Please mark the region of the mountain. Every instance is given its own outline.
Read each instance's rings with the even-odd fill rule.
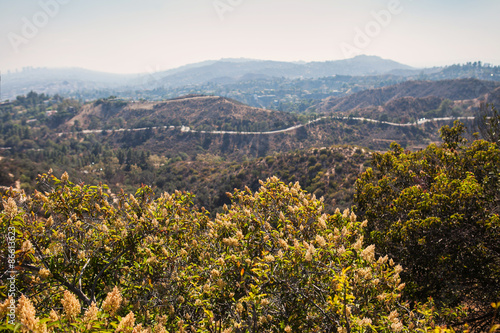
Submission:
[[[175,87],[191,84],[200,84],[223,78],[231,78],[235,79],[242,78],[250,74],[255,75],[263,75],[267,77],[304,78],[316,78],[337,75],[350,75],[357,76],[383,74],[395,70],[411,70],[412,67],[378,57],[374,56],[358,56],[351,59],[343,60],[320,62],[296,63],[272,61],[251,60],[238,62],[223,60],[201,67],[194,68],[173,74],[168,74],[159,81],[164,85]]]
[[[75,140],[83,130],[89,135],[96,135],[96,140],[108,143],[111,147],[126,149],[139,149],[170,158],[196,159],[196,156],[208,154],[229,160],[238,161],[301,149],[347,144],[360,146],[376,150],[386,150],[395,139],[407,148],[420,147],[425,142],[438,140],[436,124],[432,124],[424,128],[390,127],[380,124],[335,119],[331,117],[321,117],[312,123],[308,123],[312,118],[308,115],[254,108],[230,99],[214,96],[203,96],[193,95],[160,102],[129,102],[113,99],[107,99],[84,104],[79,111],[54,130],[63,134],[59,140]]]
[[[0,185],[9,186],[18,184],[23,187],[34,189],[36,185],[36,175],[52,168],[58,172],[67,171],[80,182],[91,183],[106,182],[116,189],[130,190],[142,184],[154,185],[161,191],[185,190],[197,193],[197,204],[213,210],[227,202],[225,192],[248,185],[253,189],[259,186],[257,180],[275,174],[288,183],[297,181],[310,192],[325,197],[328,203],[335,201],[335,206],[347,207],[352,203],[353,185],[358,173],[366,168],[370,150],[387,150],[394,140],[406,149],[419,149],[430,143],[439,141],[438,128],[453,121],[431,122],[414,126],[395,126],[382,123],[336,118],[332,112],[313,121],[315,116],[250,107],[234,100],[215,96],[190,95],[164,101],[136,102],[110,98],[84,103],[32,93],[29,97],[0,105]],[[352,110],[356,112],[366,112],[366,116],[377,119],[380,107],[397,115],[412,107],[426,113],[437,108],[448,112],[454,109],[439,97],[426,96],[426,89],[418,82],[399,95],[390,89],[386,96],[379,97],[384,104]],[[442,96],[468,97],[450,85],[447,90],[442,87]],[[500,89],[496,88],[480,98],[498,98]],[[381,93],[375,88],[371,94]],[[459,87],[463,81],[457,80]]]
[[[304,65],[309,68],[311,72],[310,76],[305,74],[304,77],[319,77],[335,75],[363,76],[368,75],[377,75],[386,74],[396,70],[413,70],[416,68],[393,61],[394,60],[383,59],[377,56],[360,55],[350,59],[325,62],[312,62]]]
[[[97,72],[78,68],[61,68],[57,69],[41,68],[32,68],[17,72],[4,74],[2,82],[3,86],[3,99],[15,99],[16,96],[26,94],[30,91],[49,94],[69,94],[74,92],[104,89],[125,90],[135,90],[152,89],[160,87],[178,87],[196,85],[213,81],[231,81],[256,77],[315,78],[336,75],[365,75],[382,74],[394,70],[411,70],[411,67],[392,61],[373,56],[358,56],[351,59],[334,61],[301,63],[243,59],[224,59],[217,61],[212,60],[183,66],[165,71],[145,73],[123,75]]]

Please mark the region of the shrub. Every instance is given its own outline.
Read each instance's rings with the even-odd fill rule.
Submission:
[[[330,215],[325,214],[323,202],[304,192],[297,183],[286,185],[274,177],[262,183],[259,191],[253,193],[248,189],[231,194],[232,204],[214,219],[208,219],[208,213],[191,207],[191,194],[178,192],[160,195],[156,200],[148,187],[142,187],[133,195],[113,194],[105,187],[71,183],[66,173],[59,179],[49,173],[39,179],[46,190],[28,198],[19,193],[3,199],[3,209],[0,215],[2,233],[12,226],[17,230],[15,258],[18,288],[25,295],[18,301],[29,310],[30,316],[24,316],[23,308],[17,310],[17,317],[24,330],[55,331],[143,332],[148,326],[155,332],[171,331],[228,332],[391,332],[424,331],[445,324],[447,317],[461,314],[453,311],[444,316],[438,315],[431,305],[423,306],[402,302],[401,295],[405,287],[400,277],[403,268],[387,257],[375,255],[375,246],[365,244],[362,233],[367,223],[358,221],[356,215],[348,210]],[[5,318],[8,303],[4,302],[0,308],[0,317]],[[1,292],[7,295],[7,285],[2,279]],[[6,324],[3,329],[15,329]]]
[[[472,308],[467,321],[479,331],[487,331],[495,317],[496,312],[490,305],[500,301],[500,221],[498,208],[500,201],[500,150],[496,144],[478,140],[469,145],[463,137],[464,129],[463,124],[457,123],[450,129],[447,125],[440,130],[444,142],[442,146],[431,145],[419,152],[406,152],[397,144],[392,144],[392,150],[384,154],[374,154],[373,169],[368,169],[356,183],[356,213],[368,220],[368,227],[365,232],[368,242],[375,243],[380,253],[389,255],[405,266],[404,280],[408,283],[407,294],[409,298],[423,300],[433,296],[438,305],[451,306],[466,305]]]

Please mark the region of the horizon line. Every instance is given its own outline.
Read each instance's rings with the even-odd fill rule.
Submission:
[[[151,74],[165,72],[171,70],[179,69],[183,67],[211,62],[220,62],[226,60],[232,61],[239,60],[243,62],[257,61],[268,62],[278,62],[300,64],[335,62],[346,61],[361,57],[372,57],[382,59],[382,60],[393,61],[402,65],[410,67],[414,70],[419,70],[448,67],[455,65],[464,65],[470,63],[480,63],[484,66],[485,65],[496,67],[497,65],[479,60],[473,61],[452,63],[448,65],[437,65],[421,67],[409,65],[398,61],[376,55],[361,54],[348,59],[324,60],[314,60],[310,61],[300,60],[291,61],[253,58],[241,57],[225,57],[218,59],[208,59],[196,62],[188,63],[175,67],[171,67],[164,69],[154,71],[134,72],[130,73],[120,72],[109,72],[101,70],[77,66],[50,67],[48,66],[25,66],[21,68],[2,70],[2,74],[6,75],[17,74],[34,70],[46,69],[49,70],[63,70],[76,69],[105,74],[117,75],[134,76]]]

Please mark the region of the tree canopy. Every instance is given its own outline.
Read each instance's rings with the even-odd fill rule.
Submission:
[[[15,227],[15,266],[17,292],[24,294],[16,302],[16,315],[23,331],[30,332],[290,332],[410,332],[442,331],[450,316],[462,316],[461,310],[438,313],[431,303],[424,305],[406,303],[401,297],[406,288],[400,276],[404,268],[387,256],[376,255],[375,246],[364,242],[363,229],[367,226],[348,210],[325,215],[323,202],[303,191],[297,183],[287,185],[274,178],[265,181],[257,192],[237,190],[230,195],[232,203],[213,219],[209,214],[192,206],[192,194],[178,192],[161,194],[156,200],[151,189],[144,185],[134,195],[112,194],[105,185],[93,186],[72,183],[65,172],[60,179],[49,173],[41,176],[39,184],[45,188],[31,197],[13,190],[2,200],[1,232],[5,234],[9,228]],[[5,319],[4,329],[15,329],[7,321],[8,308],[16,299],[11,297],[0,305],[0,316]],[[8,286],[3,278],[0,291],[6,298]],[[2,248],[7,248],[6,238],[1,238]],[[8,261],[2,252],[2,264]]]
[[[364,233],[367,241],[376,245],[379,252],[387,254],[406,268],[402,275],[408,286],[405,293],[409,299],[424,300],[432,296],[436,302],[447,306],[466,305],[471,310],[466,322],[485,332],[496,314],[491,304],[500,300],[500,150],[497,143],[479,140],[470,143],[464,138],[465,127],[457,121],[453,127],[446,126],[441,129],[442,145],[432,144],[425,149],[417,152],[404,151],[399,145],[393,143],[391,151],[383,154],[374,154],[372,167],[361,175],[356,184],[356,213],[369,221]]]

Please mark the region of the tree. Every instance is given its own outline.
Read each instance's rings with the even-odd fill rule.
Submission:
[[[496,144],[481,140],[474,141],[470,146],[463,137],[465,130],[463,124],[456,122],[454,127],[445,126],[440,131],[444,142],[441,146],[431,145],[419,152],[406,152],[397,144],[392,144],[392,150],[384,154],[374,154],[373,167],[361,175],[356,184],[356,213],[368,220],[368,227],[365,232],[368,242],[373,242],[382,254],[387,254],[405,267],[404,280],[410,285],[406,292],[409,298],[423,300],[431,296],[440,304],[451,306],[467,304],[472,310],[467,322],[476,326],[481,331],[485,331],[495,316],[490,304],[500,300],[500,157],[500,149]]]
[[[37,308],[47,311],[54,307],[61,294],[60,288],[71,291],[86,306],[101,301],[113,285],[118,284],[130,298],[139,301],[139,294],[145,304],[151,301],[151,281],[157,282],[163,277],[153,270],[154,262],[139,262],[139,257],[145,260],[157,250],[161,251],[161,243],[150,244],[155,238],[168,232],[170,227],[179,229],[181,221],[203,220],[202,214],[186,209],[190,204],[191,196],[180,193],[158,199],[155,203],[164,205],[156,211],[152,206],[151,190],[146,187],[139,188],[135,196],[122,193],[115,197],[116,203],[110,203],[106,186],[77,185],[70,182],[66,173],[60,180],[49,174],[43,176],[39,181],[47,187],[45,194],[38,191],[29,203],[29,211],[23,213],[17,229],[21,236],[18,245],[21,250],[19,261],[21,269],[19,276],[20,283],[18,287],[24,295],[37,295],[36,303]],[[41,272],[50,272],[43,281],[40,280]],[[186,220],[180,219],[184,212],[191,216]],[[138,293],[137,286],[143,286]],[[179,223],[170,223],[172,219]]]
[[[71,183],[66,173],[59,179],[48,173],[40,178],[47,190],[29,199],[20,194],[4,198],[0,215],[2,233],[12,226],[17,230],[15,259],[19,290],[26,296],[18,301],[18,317],[26,330],[42,331],[45,324],[50,332],[77,327],[81,330],[107,332],[116,326],[116,331],[141,331],[142,325],[179,332],[195,331],[206,332],[376,332],[425,331],[447,319],[437,315],[430,306],[419,306],[413,311],[399,298],[405,286],[400,277],[403,268],[387,257],[376,257],[373,245],[365,246],[362,234],[365,223],[359,222],[354,214],[348,210],[329,215],[323,213],[324,203],[300,189],[298,184],[285,185],[276,178],[268,179],[257,192],[253,193],[248,189],[231,194],[232,204],[214,219],[208,219],[208,213],[191,208],[191,195],[185,193],[165,194],[155,200],[149,187],[141,187],[135,195],[109,194],[105,186],[91,186]],[[5,317],[8,300],[0,305],[0,319]],[[1,290],[5,295],[7,286],[2,278]],[[35,318],[35,308],[41,317]],[[3,237],[1,246],[7,247]]]

